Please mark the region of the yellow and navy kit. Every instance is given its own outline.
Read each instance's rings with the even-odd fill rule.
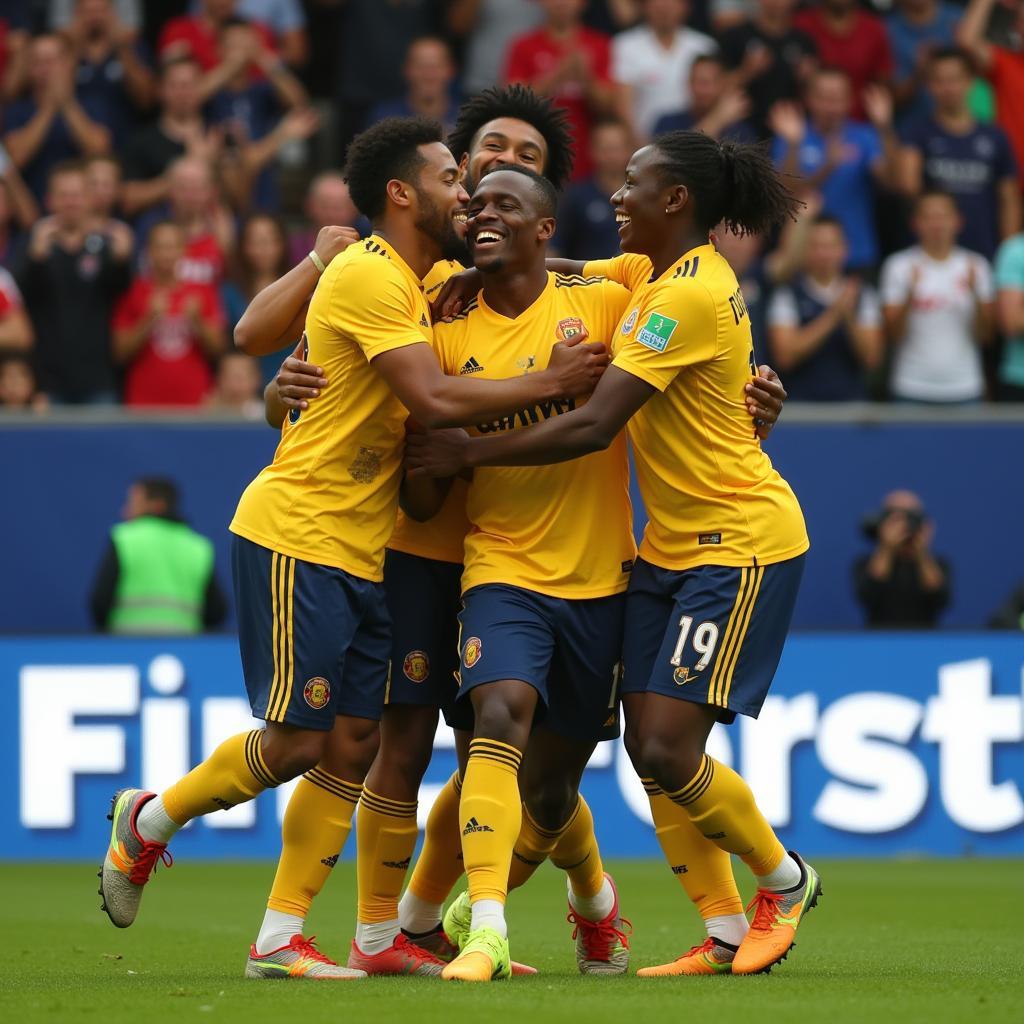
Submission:
[[[383,238],[373,235],[336,256],[320,279],[310,303],[306,321],[307,360],[323,367],[327,379],[337,382],[304,411],[293,410],[286,421],[273,462],[256,477],[242,495],[230,529],[243,538],[292,558],[340,569],[362,579],[381,580],[384,547],[394,529],[407,411],[370,363],[377,355],[416,343],[432,344],[433,334],[422,282]]]
[[[632,254],[586,264],[585,272],[605,274],[630,288],[632,295],[613,342],[614,365],[651,384],[658,392],[630,419],[629,428],[641,492],[650,518],[640,550],[641,558],[663,568],[680,570],[707,564],[737,567],[780,562],[798,556],[809,548],[801,507],[786,481],[776,472],[754,435],[743,389],[755,372],[751,330],[741,291],[731,267],[710,243],[688,251],[657,279],[651,280],[651,264],[647,257]]]
[[[464,592],[482,584],[507,584],[550,596],[576,599],[595,598],[625,591],[635,552],[631,528],[626,440],[620,436],[608,450],[565,463],[541,467],[488,467],[476,469],[466,505],[471,527],[465,544]],[[477,374],[486,379],[501,379],[546,368],[553,344],[587,330],[591,341],[608,343],[629,297],[624,287],[602,278],[549,273],[546,287],[533,304],[513,320],[490,309],[481,291],[452,323],[435,325],[435,347],[443,369],[448,374]],[[470,432],[477,435],[520,429],[572,410],[581,403],[563,399],[518,410],[500,419],[476,425]]]

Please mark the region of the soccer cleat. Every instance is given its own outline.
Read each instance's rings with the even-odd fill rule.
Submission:
[[[606,917],[596,922],[583,917],[570,903],[567,921],[574,925],[572,936],[576,944],[576,960],[580,974],[618,975],[627,973],[629,962],[629,946],[628,935],[632,930],[632,924],[621,917],[617,890],[610,875],[605,872],[605,877],[611,885],[615,897],[612,909]]]
[[[451,960],[463,946],[469,937],[472,919],[472,907],[468,891],[463,891],[451,904],[445,914],[441,932],[449,944],[455,947],[454,955],[446,959]],[[512,976],[532,976],[538,973],[537,969],[531,966],[510,960]]]
[[[720,944],[713,937],[709,937],[700,945],[694,946],[687,953],[668,964],[642,968],[636,972],[638,977],[659,977],[689,975],[710,975],[731,973],[733,960],[735,956],[735,949]]]
[[[458,945],[452,942],[440,924],[432,931],[420,934],[414,934],[404,930],[403,933],[411,942],[437,957],[445,963],[449,962],[457,956],[459,951]]]
[[[509,978],[512,974],[508,940],[492,928],[482,927],[471,931],[458,956],[443,968],[441,977],[447,980],[482,982]]]
[[[314,935],[306,939],[301,934],[293,936],[287,945],[262,955],[258,953],[255,945],[251,946],[245,972],[246,979],[280,980],[285,979],[335,980],[356,980],[366,977],[366,972],[339,965],[316,948]]]
[[[785,958],[794,943],[796,931],[805,913],[815,907],[821,894],[821,880],[816,871],[795,853],[789,852],[802,869],[802,883],[791,892],[778,892],[759,889],[746,909],[750,919],[750,930],[740,945],[733,962],[732,973],[744,975],[769,972],[772,966]]]
[[[143,889],[155,869],[158,859],[170,868],[174,860],[167,851],[165,843],[146,841],[138,833],[136,825],[139,809],[157,794],[139,789],[125,789],[114,794],[108,819],[112,821],[111,838],[101,871],[99,893],[103,900],[102,908],[116,927],[124,928],[130,926],[137,916]]]
[[[445,965],[444,961],[422,947],[409,940],[405,935],[400,933],[396,938],[392,946],[376,954],[367,954],[362,952],[353,940],[347,963],[349,968],[355,969],[368,975],[393,975],[438,976]]]

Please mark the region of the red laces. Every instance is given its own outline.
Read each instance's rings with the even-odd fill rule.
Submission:
[[[399,933],[394,942],[394,948],[400,950],[408,955],[417,957],[427,963],[438,964],[443,964],[446,962],[429,951],[413,942],[403,933]]]
[[[748,915],[753,911],[750,926],[751,930],[769,931],[776,925],[783,894],[759,889],[746,908]]]
[[[608,961],[611,956],[612,948],[616,940],[629,949],[628,934],[632,932],[632,923],[625,919],[621,919],[624,926],[628,931],[618,929],[612,924],[610,916],[599,922],[592,921],[581,916],[570,910],[566,920],[575,926],[571,937],[574,941],[581,934],[587,960]]]
[[[173,858],[164,843],[145,841],[142,845],[140,852],[133,865],[129,874],[129,881],[136,885],[145,885],[156,867],[157,862],[162,861],[166,867],[170,868],[173,864]]]
[[[336,962],[332,960],[315,947],[315,935],[309,937],[308,939],[301,935],[294,935],[288,945],[297,953],[306,958],[325,964],[332,966],[337,966]]]

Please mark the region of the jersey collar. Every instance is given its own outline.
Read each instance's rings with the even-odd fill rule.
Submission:
[[[695,273],[701,259],[707,260],[718,253],[714,246],[709,242],[689,250],[680,256],[660,277],[651,280],[647,283],[654,283],[684,276],[691,276]]]
[[[361,243],[369,249],[374,245],[380,246],[390,261],[421,291],[423,290],[423,282],[400,256],[391,243],[379,235],[372,233]]]
[[[486,303],[483,289],[478,293],[477,297],[480,309],[489,317],[504,323],[522,322],[527,319],[538,310],[543,308],[546,298],[553,290],[555,286],[555,274],[549,271],[547,275],[547,282],[544,289],[530,305],[514,319],[505,316],[497,312]]]

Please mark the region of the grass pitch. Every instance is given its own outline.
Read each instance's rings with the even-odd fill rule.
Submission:
[[[244,1022],[248,1024],[420,1022],[505,1021],[649,1024],[662,1021],[873,1023],[1024,1020],[1024,863],[1019,861],[815,862],[823,877],[824,898],[802,927],[795,952],[769,976],[683,979],[581,978],[576,972],[565,914],[564,881],[548,865],[509,902],[514,956],[540,968],[541,976],[488,985],[460,986],[427,979],[374,979],[351,983],[251,982],[241,978],[248,947],[255,934],[274,869],[268,864],[180,864],[168,873],[161,868],[146,895],[136,926],[120,932],[100,913],[94,865],[3,865],[4,970],[0,976],[0,1013],[7,1022]],[[634,921],[633,967],[666,961],[703,937],[699,921],[661,862],[620,862],[609,865],[619,883],[624,913]],[[340,863],[310,922],[325,951],[343,961],[354,925],[354,867]]]

